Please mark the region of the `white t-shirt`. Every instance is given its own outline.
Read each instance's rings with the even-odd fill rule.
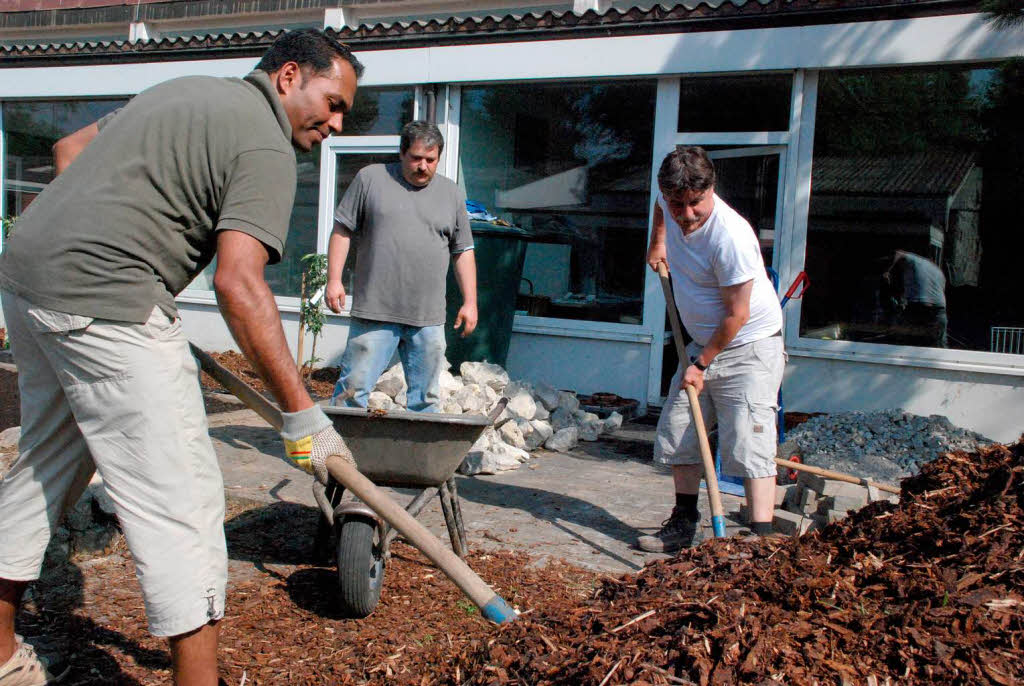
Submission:
[[[757,238],[749,223],[715,194],[713,211],[703,225],[687,237],[671,215],[663,196],[659,195],[657,200],[663,212],[666,226],[666,250],[676,303],[683,325],[698,344],[705,346],[727,313],[719,288],[754,281],[750,304],[750,317],[727,347],[733,347],[769,337],[782,329],[782,318],[779,300],[766,272]]]

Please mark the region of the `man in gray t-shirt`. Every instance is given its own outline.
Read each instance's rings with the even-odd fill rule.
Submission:
[[[227,579],[223,482],[207,427],[197,367],[177,314],[174,297],[217,255],[214,283],[218,305],[239,346],[270,387],[282,409],[286,456],[326,484],[326,456],[352,457],[324,411],[311,400],[288,350],[273,294],[264,278],[264,267],[281,259],[297,182],[294,147],[308,152],[341,126],[352,104],[362,66],[347,47],[316,30],[299,30],[280,36],[247,78],[182,77],[142,91],[117,112],[58,141],[53,150],[59,176],[33,201],[0,259],[0,294],[19,374],[22,422],[19,456],[0,483],[0,682],[49,683],[68,671],[60,661],[44,661],[14,633],[14,619],[27,582],[39,578],[46,547],[65,509],[77,501],[96,470],[102,477],[137,567],[151,633],[169,638],[175,683],[216,684],[218,621],[224,617]]]
[[[472,239],[463,191],[451,180],[435,174],[444,141],[436,125],[419,120],[402,127],[399,162],[366,166],[358,173],[335,211],[335,227],[329,243],[326,303],[334,312],[341,312],[346,300],[341,277],[352,239],[356,239],[358,248],[353,284],[354,293],[347,347],[341,362],[341,372],[331,404],[366,408],[371,390],[398,349],[408,385],[407,408],[413,411],[439,411],[439,378],[444,362],[445,285],[449,259],[453,261],[455,275],[464,301],[454,323],[464,337],[472,333],[477,324],[476,273]]]

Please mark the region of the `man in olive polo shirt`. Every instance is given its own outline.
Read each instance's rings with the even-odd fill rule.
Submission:
[[[362,66],[347,48],[319,31],[303,30],[281,36],[246,78],[185,77],[160,84],[139,94],[118,111],[60,141],[53,150],[59,174],[27,210],[0,260],[0,290],[19,375],[23,422],[19,457],[0,485],[0,684],[46,684],[61,677],[68,667],[41,659],[14,632],[14,617],[27,581],[38,579],[46,546],[66,507],[75,502],[96,470],[102,475],[135,561],[152,633],[169,638],[177,685],[217,684],[217,622],[223,617],[227,568],[222,479],[208,433],[196,364],[182,333],[174,298],[217,255],[214,285],[219,307],[240,348],[267,382],[284,411],[285,453],[299,466],[326,482],[325,459],[332,454],[352,457],[324,413],[310,400],[288,351],[274,298],[263,276],[264,267],[279,260],[285,244],[297,178],[294,147],[308,152],[332,133],[341,133],[343,116],[351,108]]]

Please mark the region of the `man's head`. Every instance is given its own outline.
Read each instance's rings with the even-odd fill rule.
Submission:
[[[264,55],[255,68],[268,72],[292,126],[293,145],[304,151],[309,151],[332,133],[341,134],[343,116],[351,109],[358,81],[364,68],[347,46],[314,29],[290,31],[277,39]]]
[[[695,230],[704,224],[714,207],[715,170],[711,161],[703,148],[694,146],[676,149],[665,158],[658,172],[658,184],[670,213],[684,231]]]
[[[400,146],[400,158],[402,173],[406,181],[414,186],[423,187],[427,186],[435,175],[439,159],[444,146],[443,138],[436,124],[425,121],[414,121],[405,125],[401,131]]]

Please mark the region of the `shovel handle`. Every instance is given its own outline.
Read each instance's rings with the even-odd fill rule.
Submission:
[[[685,387],[694,424],[697,431],[707,490],[711,508],[712,527],[715,537],[725,537],[724,514],[716,472],[705,425],[696,390],[691,384]],[[687,357],[683,342],[681,325],[670,282],[667,268],[663,262],[658,262],[658,271],[665,298],[676,349],[681,365]]]

